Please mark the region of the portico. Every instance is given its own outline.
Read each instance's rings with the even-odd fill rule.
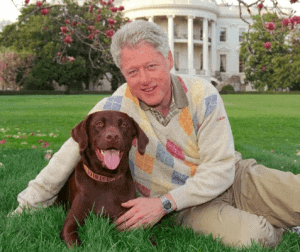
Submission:
[[[148,21],[160,24],[164,29],[163,20],[167,20],[167,30],[169,41],[169,46],[175,62],[172,72],[175,73],[179,73],[191,75],[202,75],[209,78],[216,70],[216,63],[217,59],[216,50],[216,21],[205,17],[200,17],[192,15],[184,16],[178,16],[174,15],[160,16],[147,16]],[[175,48],[181,45],[185,45],[187,49],[186,56],[182,55],[178,56],[175,53]],[[179,58],[187,60],[187,64],[182,64],[175,70],[175,64],[179,64],[180,59]],[[202,32],[198,33],[194,34],[195,28]],[[175,24],[179,22],[181,24],[180,27]],[[209,37],[209,26],[211,30],[211,34]],[[182,24],[182,20],[186,20],[184,24]],[[184,30],[189,32],[185,33],[184,34]],[[197,22],[197,26],[193,24]],[[177,22],[174,21],[177,17]],[[132,20],[138,20],[136,18]],[[175,32],[175,26],[177,29]]]

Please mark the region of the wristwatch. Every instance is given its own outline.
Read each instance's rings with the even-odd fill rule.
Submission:
[[[171,201],[164,196],[161,196],[160,199],[162,203],[162,207],[167,213],[171,213],[169,212],[173,211],[173,206],[172,201]]]

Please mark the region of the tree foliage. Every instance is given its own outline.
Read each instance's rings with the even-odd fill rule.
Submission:
[[[299,90],[300,86],[300,76],[298,72],[300,68],[300,51],[296,40],[292,41],[291,45],[285,42],[285,40],[290,31],[283,29],[281,22],[276,13],[269,13],[262,16],[266,22],[273,22],[276,24],[276,28],[272,31],[273,35],[263,29],[261,17],[259,15],[251,16],[255,22],[249,28],[253,31],[248,34],[244,32],[244,42],[241,43],[240,52],[240,57],[244,66],[245,77],[245,82],[249,82],[253,83],[256,89],[261,90],[267,85],[269,90],[275,90],[278,88],[289,88],[292,90]],[[268,50],[262,45],[266,42],[270,42],[272,46]]]
[[[91,14],[88,12],[89,6],[85,3],[82,7],[68,1],[66,7],[58,6],[51,6],[51,11],[46,15],[41,15],[40,11],[33,12],[37,7],[34,5],[29,5],[21,10],[21,14],[18,22],[11,25],[6,26],[0,36],[0,45],[15,51],[22,55],[29,53],[37,55],[32,70],[23,83],[24,87],[32,89],[49,89],[53,80],[62,85],[66,85],[70,89],[81,89],[81,82],[85,83],[88,88],[89,84],[93,86],[97,85],[99,79],[105,77],[107,72],[111,72],[114,82],[119,82],[113,86],[113,91],[117,88],[119,84],[124,82],[124,78],[119,69],[115,67],[111,57],[109,63],[102,58],[109,53],[110,39],[100,33],[99,40],[100,44],[106,45],[105,50],[101,51],[91,50],[90,41],[87,37],[83,38],[74,34],[72,45],[67,45],[62,42],[65,35],[61,32],[61,27],[67,26],[65,22],[66,18],[72,19],[81,17],[92,23]],[[72,33],[83,33],[87,31],[87,24],[78,26]],[[99,29],[107,29],[107,23],[104,16],[102,23],[97,24]],[[122,23],[123,20],[120,12],[117,16],[118,23]],[[109,11],[103,9],[101,14],[105,16]],[[68,60],[69,56],[73,57],[75,61],[71,62]],[[61,55],[57,56],[57,52],[61,52]],[[71,30],[70,26],[67,27]]]

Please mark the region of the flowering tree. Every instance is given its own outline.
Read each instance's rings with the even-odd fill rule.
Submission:
[[[21,56],[15,52],[5,52],[0,54],[0,78],[2,82],[2,85],[12,89],[18,89],[23,81],[24,81],[24,77],[29,73],[32,66],[33,66],[33,62],[35,57],[34,55],[26,54],[25,56]]]
[[[270,33],[263,32],[263,25],[259,16],[252,16],[254,23],[251,27],[253,31],[248,35],[246,33],[247,39],[241,44],[240,53],[240,57],[244,66],[244,70],[246,77],[245,81],[253,82],[256,89],[263,90],[267,84],[269,90],[274,90],[278,88],[282,88],[299,89],[300,77],[298,70],[300,67],[300,47],[296,43],[291,46],[284,42],[289,31],[284,31],[280,25],[283,21],[277,17],[276,13],[263,14],[263,19],[267,21],[275,21],[273,22],[268,22],[267,27],[276,34],[274,39],[279,43],[273,43],[272,47],[270,42],[272,38]]]
[[[124,78],[119,69],[115,67],[110,52],[111,39],[116,30],[129,21],[128,19],[123,19],[122,14],[123,7],[116,8],[113,4],[113,0],[107,2],[100,0],[101,1],[92,0],[82,6],[68,0],[63,0],[65,5],[48,5],[45,0],[39,1],[34,5],[28,5],[30,1],[25,0],[26,7],[22,9],[22,14],[19,18],[19,26],[21,27],[24,22],[28,21],[31,16],[38,15],[43,18],[43,26],[41,30],[42,34],[51,31],[54,37],[57,35],[57,39],[59,46],[54,45],[53,48],[57,49],[56,53],[52,55],[52,60],[60,65],[78,62],[77,57],[83,57],[79,53],[80,47],[86,54],[86,58],[89,62],[85,64],[90,70],[90,82],[94,83],[97,78],[105,76],[109,71],[113,77],[112,83],[117,84],[124,83]],[[52,13],[56,12],[54,20],[47,17]],[[53,23],[59,24],[59,29],[55,29]],[[40,49],[36,48],[36,52]]]
[[[78,12],[79,8],[77,4],[75,4],[69,0],[63,0],[66,6],[60,5],[49,6],[44,0],[37,2],[34,10],[29,11],[22,18],[20,22],[24,21],[29,16],[39,12],[39,14],[45,17],[51,13],[55,8],[60,7],[61,14],[54,20],[61,24],[59,36],[61,44],[60,48],[54,58],[59,64],[63,64],[67,59],[70,63],[76,61],[76,54],[70,54],[69,48],[74,45],[76,40],[89,47],[89,59],[93,69],[105,69],[106,72],[112,72],[115,79],[120,83],[122,76],[118,70],[114,72],[112,59],[109,51],[110,39],[119,27],[128,21],[122,19],[120,13],[123,9],[122,5],[119,9],[113,6],[113,0],[106,2],[102,0],[88,0],[83,7],[84,12]],[[242,16],[241,5],[246,6],[249,13],[251,14],[250,7],[255,5],[258,9],[262,24],[262,32],[270,34],[269,41],[265,41],[261,48],[273,52],[269,49],[276,44],[282,46],[282,42],[276,39],[276,35],[274,32],[273,20],[266,24],[261,14],[261,9],[268,9],[264,5],[264,0],[258,0],[249,5],[242,0],[238,0],[240,12],[240,18],[250,25]],[[294,30],[300,22],[300,18],[292,15],[295,13],[285,13],[281,11],[276,0],[271,0],[275,8],[281,15],[284,15],[289,18],[282,19],[281,28],[291,31],[292,37],[292,41],[296,42],[299,37],[299,32]],[[256,56],[251,47],[251,40],[247,40],[248,45],[247,49],[253,58]],[[51,24],[45,23],[43,29],[47,30]],[[299,0],[290,0],[293,5]],[[29,4],[30,0],[24,0],[26,5]],[[288,51],[291,58],[293,51]],[[93,58],[93,51],[98,55]],[[247,38],[249,38],[249,28]],[[292,46],[290,49],[293,50]]]
[[[295,67],[299,67],[299,62],[298,58],[300,35],[299,31],[300,17],[294,15],[295,11],[288,13],[283,12],[278,6],[278,2],[274,0],[271,0],[274,6],[273,11],[277,10],[281,17],[280,18],[276,15],[262,15],[262,9],[269,10],[264,4],[264,0],[259,0],[247,5],[243,0],[238,0],[239,3],[240,17],[243,21],[249,24],[248,32],[244,35],[245,41],[241,49],[240,54],[245,67],[246,81],[250,81],[255,83],[255,87],[260,89],[267,84],[270,89],[290,87],[295,89],[299,89],[299,80],[296,74],[298,71],[292,71],[291,66]],[[258,23],[253,26],[242,17],[241,5],[245,6],[250,14],[251,15],[250,6],[256,6],[259,11],[259,15],[256,16],[250,16]],[[285,45],[285,38],[288,33],[289,37],[289,43]],[[299,4],[298,0],[290,0],[291,4]],[[250,36],[250,28],[257,30],[252,34]],[[289,84],[288,80],[292,81]]]

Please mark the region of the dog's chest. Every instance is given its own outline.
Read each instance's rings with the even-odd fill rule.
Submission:
[[[87,204],[91,210],[94,204],[94,213],[99,214],[103,213],[104,217],[105,216],[109,215],[111,219],[113,219],[121,214],[126,212],[129,209],[121,207],[121,204],[131,199],[135,199],[135,193],[134,189],[133,182],[125,182],[121,183],[116,183],[112,182],[104,183],[99,183],[91,187],[87,186],[84,195],[84,200]]]

